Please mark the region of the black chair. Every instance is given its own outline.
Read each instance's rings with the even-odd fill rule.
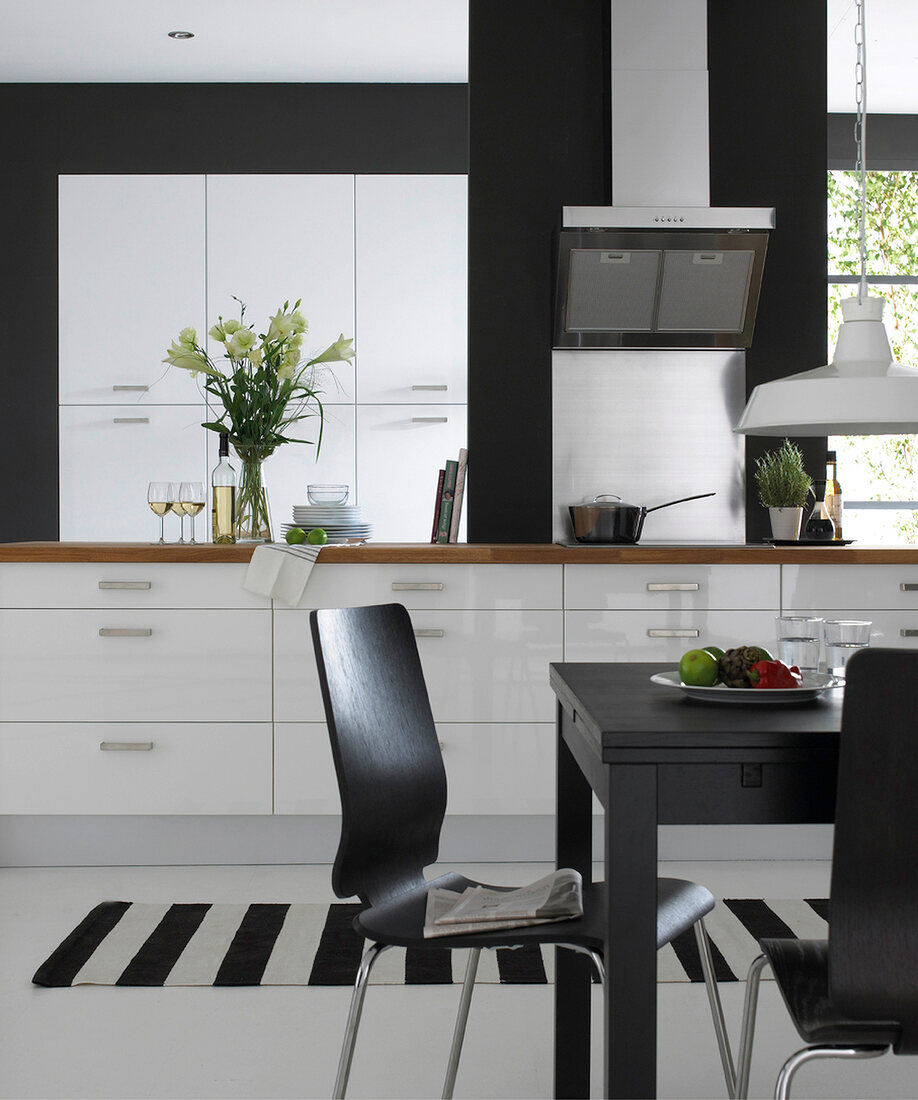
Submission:
[[[763,967],[770,966],[796,1029],[808,1046],[792,1055],[782,1066],[775,1089],[775,1098],[787,1098],[793,1073],[806,1062],[818,1058],[869,1058],[891,1050],[902,1055],[918,1053],[918,865],[914,848],[918,832],[918,717],[914,698],[918,677],[918,650],[866,649],[856,653],[848,663],[842,717],[827,941],[761,939],[762,955],[755,959],[749,971],[737,1069],[737,1096],[747,1096],[758,989]]]
[[[331,879],[337,897],[358,896],[367,907],[353,921],[356,931],[371,942],[358,970],[333,1094],[340,1099],[345,1093],[367,982],[376,958],[389,947],[470,949],[443,1095],[451,1098],[481,949],[540,944],[563,946],[591,957],[600,982],[604,977],[601,953],[605,892],[602,884],[584,884],[584,916],[580,919],[495,932],[425,939],[423,933],[428,885],[422,870],[437,860],[440,833],[446,806],[446,776],[410,618],[403,605],[389,605],[312,611],[311,628],[342,806],[341,836]],[[729,1097],[734,1093],[734,1070],[702,917],[713,908],[714,898],[704,887],[678,879],[658,880],[658,947],[694,926]],[[431,880],[439,886],[458,891],[477,884],[456,873]]]

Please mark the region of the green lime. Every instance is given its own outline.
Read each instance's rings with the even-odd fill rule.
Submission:
[[[679,661],[679,673],[681,681],[688,686],[707,687],[713,686],[716,682],[718,677],[718,659],[710,653],[703,649],[694,649],[686,652]]]
[[[311,545],[322,545],[326,543],[328,539],[327,533],[322,528],[315,528],[310,530],[307,537],[308,541]]]
[[[724,655],[724,651],[720,648],[712,645],[708,645],[703,647],[704,650],[712,655],[718,659]]]
[[[285,535],[285,538],[288,544],[300,544],[306,542],[307,538],[306,532],[303,529],[294,527],[288,530]]]

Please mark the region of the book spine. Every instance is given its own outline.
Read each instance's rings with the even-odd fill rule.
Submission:
[[[445,474],[445,470],[441,469],[439,473],[436,493],[435,498],[435,505],[433,513],[432,530],[430,542],[434,545],[437,541],[443,489]]]
[[[453,501],[452,515],[450,523],[449,542],[454,543],[458,541],[458,532],[461,514],[467,470],[468,452],[467,448],[461,448],[459,452],[456,485]]]
[[[444,478],[436,541],[438,543],[448,543],[458,467],[458,460],[448,459],[445,465]]]

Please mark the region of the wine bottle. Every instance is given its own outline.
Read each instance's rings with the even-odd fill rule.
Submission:
[[[215,544],[228,544],[236,542],[235,531],[235,509],[236,473],[229,461],[229,437],[227,433],[220,433],[219,461],[212,474],[212,539]]]
[[[826,510],[834,525],[834,539],[839,540],[843,539],[842,528],[843,500],[841,485],[837,479],[837,460],[835,451],[827,451],[826,460],[826,489],[824,501]]]

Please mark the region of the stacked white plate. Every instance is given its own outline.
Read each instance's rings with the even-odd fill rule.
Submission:
[[[293,506],[293,522],[284,526],[284,531],[296,526],[306,531],[316,528],[321,528],[327,533],[329,543],[361,542],[371,537],[372,531],[371,525],[363,521],[360,507],[356,505],[312,505],[307,504]]]

